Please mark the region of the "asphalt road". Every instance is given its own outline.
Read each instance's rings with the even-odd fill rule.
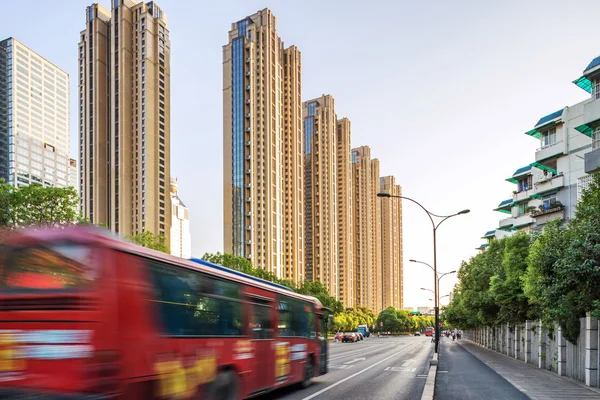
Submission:
[[[520,400],[529,398],[501,376],[458,344],[450,339],[442,337],[439,350],[440,354],[436,380],[435,399],[448,400]]]
[[[428,337],[411,337],[407,336],[382,338],[372,337],[356,343],[330,343],[329,373],[315,379],[313,385],[304,390],[285,388],[259,398],[262,400],[281,399],[298,400],[323,399],[366,399],[371,398],[380,400],[387,399],[419,399],[423,391],[429,367],[429,361],[433,353],[433,345]]]

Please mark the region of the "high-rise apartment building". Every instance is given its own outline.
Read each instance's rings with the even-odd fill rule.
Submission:
[[[170,46],[167,16],[154,2],[143,3],[132,0],[113,0],[111,12],[97,3],[86,8],[86,28],[81,32],[78,50],[79,58],[78,94],[79,108],[79,144],[81,205],[83,213],[92,223],[108,225],[110,229],[124,235],[133,235],[146,231],[166,236],[167,245],[170,240],[169,230],[171,226],[170,185]]]
[[[348,118],[343,118],[337,121],[336,137],[337,151],[337,213],[338,235],[338,286],[339,300],[346,307],[355,307],[355,292],[354,245],[353,204],[352,165],[351,152],[351,124]]]
[[[380,198],[381,216],[381,256],[382,308],[392,306],[399,309],[403,309],[403,248],[402,225],[402,203],[400,198]],[[388,193],[394,196],[402,196],[401,186],[397,185],[393,176],[380,177],[380,192]]]
[[[362,146],[352,150],[353,208],[355,285],[356,289],[355,298],[356,305],[366,306],[377,312],[381,310],[382,298],[380,289],[381,285],[380,251],[379,246],[380,229],[379,202],[376,195],[379,190],[379,163],[377,159],[371,159],[370,147]]]
[[[171,179],[170,186],[171,193],[170,194],[172,210],[170,233],[171,236],[170,245],[171,254],[183,258],[187,259],[191,258],[191,238],[189,222],[189,210],[181,200],[178,195],[178,183],[176,179]]]
[[[233,24],[229,33],[229,42],[223,47],[224,205],[224,252],[246,257],[256,267],[267,269],[280,277],[296,281],[304,279],[303,170],[301,80],[301,54],[295,46],[286,49],[277,33],[276,20],[270,10],[264,9]]]
[[[339,294],[338,287],[338,237],[339,233],[338,229],[337,150],[337,120],[334,101],[332,95],[324,95],[319,98],[307,101],[303,104],[304,126],[304,162],[305,202],[305,257],[306,279],[312,281],[319,281],[325,285],[331,295],[337,298]]]
[[[68,74],[20,42],[12,38],[0,41],[0,178],[15,186],[24,186],[35,183],[45,186],[67,187],[72,185],[72,162],[69,157],[69,79]]]

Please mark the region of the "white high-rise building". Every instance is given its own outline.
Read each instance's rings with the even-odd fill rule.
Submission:
[[[69,78],[67,73],[21,43],[12,38],[0,41],[0,177],[15,186],[24,186],[34,183],[50,186],[64,187],[71,186],[76,179],[72,177],[71,171],[74,167],[69,157]]]
[[[178,184],[176,179],[171,179],[171,202],[172,206],[171,241],[171,254],[183,258],[187,259],[191,258],[191,237],[189,223],[189,210],[178,196]]]

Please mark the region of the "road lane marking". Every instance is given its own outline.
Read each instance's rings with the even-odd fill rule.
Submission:
[[[337,382],[313,394],[302,399],[303,400],[309,400],[314,398],[322,394],[343,383],[351,379],[384,362],[398,355],[403,353],[403,351],[399,351],[389,356],[384,359],[377,362]]]
[[[352,364],[359,361],[363,361],[367,359],[364,357],[361,358],[357,358],[350,361],[343,363],[346,364]]]
[[[331,369],[347,369],[352,367],[355,365],[329,365],[327,366]]]
[[[412,359],[410,359],[406,361],[402,366],[403,367],[408,367],[414,360]]]
[[[416,370],[416,368],[398,367],[388,367],[384,369],[384,371],[395,372],[415,372]]]

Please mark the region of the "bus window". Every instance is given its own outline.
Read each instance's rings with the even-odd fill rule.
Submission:
[[[278,307],[279,315],[279,336],[284,337],[301,337],[314,338],[315,324],[313,309],[310,303],[294,299],[284,296],[279,296],[279,303]]]
[[[7,254],[6,262],[0,273],[0,290],[4,292],[72,291],[87,289],[96,280],[98,273],[93,248],[84,245],[63,243],[45,246],[18,248]]]
[[[251,303],[252,309],[250,324],[251,338],[260,340],[273,338],[273,333],[272,324],[269,311],[270,311],[268,304],[260,302],[258,299],[252,299],[253,303]]]
[[[198,272],[175,267],[154,261],[149,261],[150,267],[155,285],[155,295],[152,301],[157,303],[161,322],[166,334],[173,336],[242,336],[242,305],[240,299],[239,285],[219,280]]]

